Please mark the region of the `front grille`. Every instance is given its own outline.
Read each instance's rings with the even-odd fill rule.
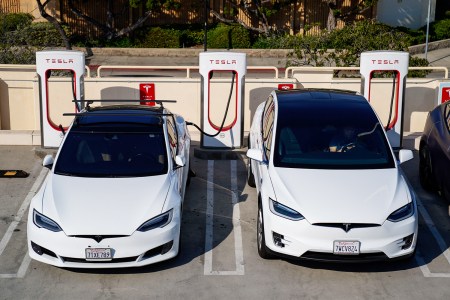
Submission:
[[[129,235],[72,235],[69,237],[81,238],[92,239],[98,242],[98,243],[103,240],[105,239],[118,238],[126,237]]]
[[[347,232],[353,229],[364,228],[378,227],[382,226],[380,224],[366,223],[315,223],[311,225],[325,227],[338,228],[339,228]]]
[[[361,253],[358,255],[338,255],[331,253],[315,252],[311,251],[307,251],[299,258],[303,259],[319,261],[338,262],[367,262],[382,261],[390,259],[382,252],[370,253]]]
[[[77,258],[65,257],[61,257],[64,261],[65,262],[82,263],[99,264],[121,263],[128,262],[134,262],[137,260],[138,256],[132,256],[134,257],[114,258],[112,260],[106,261],[88,261],[85,259]]]

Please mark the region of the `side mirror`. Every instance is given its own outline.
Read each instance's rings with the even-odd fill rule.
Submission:
[[[402,163],[410,160],[413,159],[413,152],[411,150],[403,149],[399,151],[399,160],[400,164]]]
[[[263,154],[261,150],[257,149],[249,149],[246,154],[248,158],[252,159],[259,162],[263,162]]]
[[[53,166],[54,162],[54,159],[52,155],[49,154],[44,157],[42,165],[47,168],[51,170]]]
[[[177,155],[175,158],[175,162],[178,168],[179,167],[184,167],[186,163],[184,156]]]

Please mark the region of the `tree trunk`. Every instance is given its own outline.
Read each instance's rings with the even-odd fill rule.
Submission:
[[[336,0],[323,0],[323,2],[326,2],[329,8],[327,22],[327,30],[329,31],[333,31],[336,27],[336,23],[337,23],[334,11],[336,8]]]
[[[69,39],[66,34],[61,25],[55,18],[50,15],[45,11],[45,6],[52,0],[47,0],[43,3],[41,3],[41,0],[36,0],[41,16],[47,20],[49,22],[54,25],[57,30],[59,33],[63,41],[64,45],[67,50],[71,50],[72,48]]]

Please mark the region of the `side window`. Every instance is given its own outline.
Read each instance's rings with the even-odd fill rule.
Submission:
[[[449,101],[446,105],[445,109],[444,110],[444,120],[447,126],[447,129],[450,134],[450,103]]]
[[[274,103],[272,95],[271,95],[266,102],[265,107],[263,112],[262,125],[262,137],[264,152],[267,160],[268,158],[269,160],[272,147],[272,140],[274,117]]]
[[[177,154],[177,147],[178,143],[176,130],[174,126],[174,124],[171,118],[172,117],[167,117],[167,127],[169,144],[173,160],[175,160],[175,158]]]

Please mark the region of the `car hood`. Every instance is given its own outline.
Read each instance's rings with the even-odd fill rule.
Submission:
[[[410,202],[410,196],[406,182],[398,169],[356,170],[328,170],[281,168],[272,168],[269,172],[277,201],[299,211],[311,224],[322,223],[359,223],[382,224],[391,213]]]
[[[161,213],[170,185],[169,175],[165,175],[146,177],[122,178],[90,178],[65,176],[52,174],[47,183],[42,201],[42,213],[57,222],[67,235],[130,235],[143,223],[149,219]]]

